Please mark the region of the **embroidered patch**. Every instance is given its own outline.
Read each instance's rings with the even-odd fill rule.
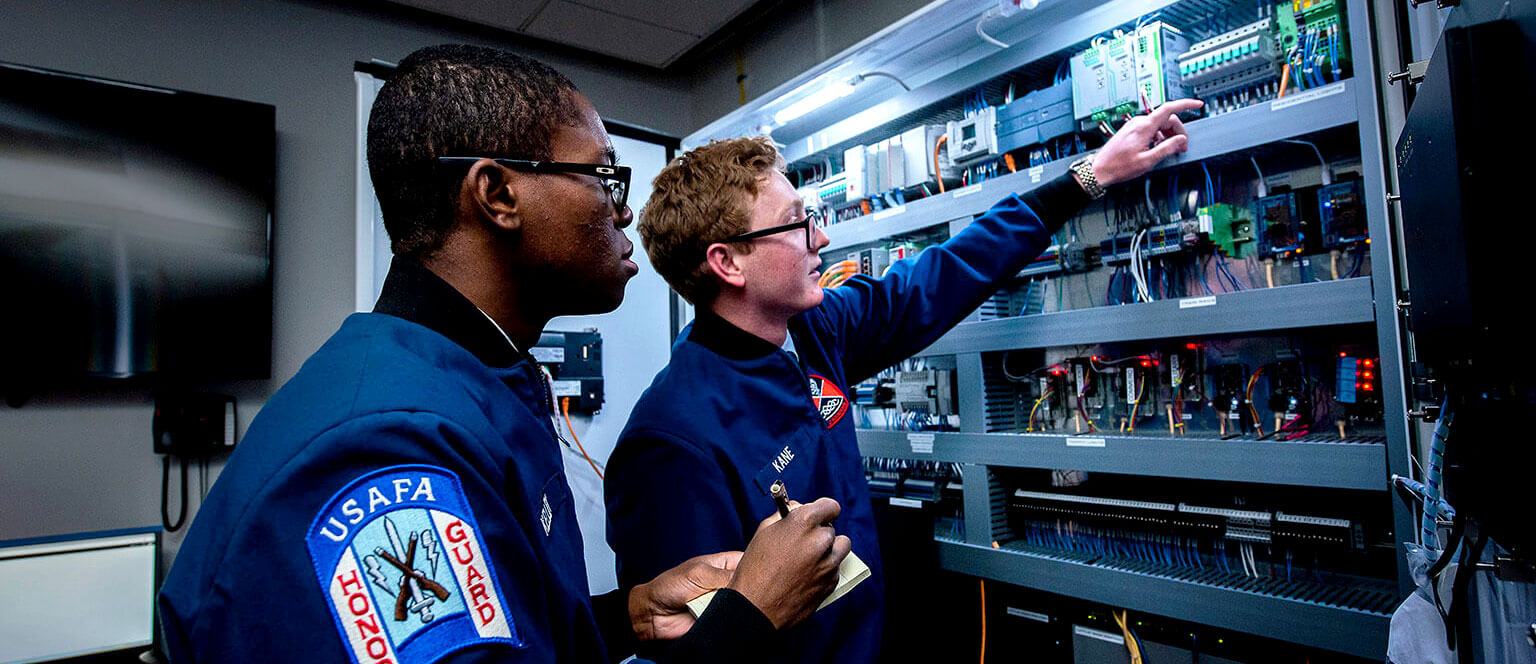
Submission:
[[[815,406],[825,422],[828,429],[834,427],[842,418],[848,409],[847,399],[843,393],[834,383],[822,376],[815,374],[808,374],[810,392]]]
[[[504,643],[517,647],[522,645],[505,604],[478,527],[456,475],[439,467],[405,464],[381,469],[358,478],[334,495],[309,528],[305,539],[321,586],[354,664],[428,664],[451,652],[478,643]]]
[[[546,494],[542,495],[542,505],[540,515],[540,520],[546,536],[550,536],[553,520],[553,513]]]

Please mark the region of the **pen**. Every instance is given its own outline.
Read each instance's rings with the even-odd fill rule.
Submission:
[[[776,503],[779,514],[781,518],[789,516],[789,509],[787,491],[782,481],[775,481],[770,488],[770,492]]]

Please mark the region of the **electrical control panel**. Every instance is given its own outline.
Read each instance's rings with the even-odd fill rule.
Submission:
[[[1195,97],[1205,98],[1259,83],[1278,79],[1281,72],[1280,62],[1282,55],[1278,47],[1276,23],[1272,17],[1266,17],[1236,30],[1196,43],[1177,59],[1182,82]]]
[[[1102,121],[1118,121],[1123,115],[1131,115],[1154,108],[1167,100],[1187,96],[1178,72],[1177,57],[1188,49],[1188,42],[1181,31],[1163,22],[1156,21],[1140,27],[1129,34],[1098,42],[1070,59],[1074,116],[1088,128]]]
[[[1392,396],[1379,372],[1397,356],[1376,329],[1371,230],[1380,227],[1384,198],[1362,152],[1382,130],[1337,83],[1351,76],[1345,3],[1311,0],[1253,3],[1184,1],[1097,27],[1099,35],[986,79],[972,76],[936,102],[790,166],[795,183],[825,188],[837,221],[861,225],[835,231],[823,257],[852,271],[881,275],[890,264],[948,238],[998,200],[991,193],[1036,191],[1078,156],[1099,148],[1133,117],[1173,97],[1205,99],[1205,110],[1182,118],[1200,147],[1110,191],[1064,219],[1046,219],[1052,235],[968,319],[923,352],[850,388],[873,495],[932,508],[937,473],[957,491],[934,517],[934,536],[957,572],[996,578],[1021,558],[1056,577],[1089,574],[1131,587],[1173,578],[1251,612],[1249,589],[1275,599],[1257,613],[1287,616],[1346,596],[1337,624],[1289,639],[1357,655],[1380,650],[1361,646],[1361,623],[1383,624],[1395,601],[1392,509],[1383,508],[1380,458],[1396,445]],[[941,158],[954,176],[913,189],[913,126],[942,126]],[[1213,621],[1227,618],[1182,605],[1169,612]],[[826,173],[862,174],[862,194]],[[1266,620],[1239,620],[1250,634],[1268,634]],[[952,468],[926,464],[937,455],[963,462]],[[840,162],[836,155],[854,141],[864,143]],[[1050,592],[1074,596],[1073,586],[1058,585]],[[1084,614],[1080,626],[1106,627]],[[971,185],[1005,178],[1006,187]]]
[[[1362,196],[1362,182],[1356,178],[1322,187],[1318,193],[1319,219],[1324,247],[1328,249],[1336,249],[1367,241],[1369,236]]]
[[[539,365],[548,371],[551,379],[550,388],[556,403],[567,403],[571,411],[593,413],[601,409],[604,400],[601,335],[594,330],[564,332],[544,331],[537,345],[529,349],[529,353]]]
[[[1316,189],[1307,188],[1257,199],[1254,204],[1254,216],[1257,222],[1258,255],[1265,258],[1308,250],[1315,250],[1321,239],[1317,231],[1316,210]]]
[[[897,372],[894,386],[894,403],[901,413],[916,412],[932,416],[945,416],[957,414],[955,407],[956,397],[953,370],[928,370]]]
[[[996,110],[996,133],[999,152],[1006,152],[1039,144],[1073,133],[1075,126],[1073,119],[1072,85],[1070,81],[1063,81],[1049,87],[1034,91]]]
[[[950,160],[957,165],[998,154],[997,123],[996,107],[989,106],[966,118],[948,123],[946,144]]]

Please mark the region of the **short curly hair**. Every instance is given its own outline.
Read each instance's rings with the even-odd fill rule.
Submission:
[[[540,62],[498,49],[468,45],[442,45],[420,49],[407,56],[380,89],[370,113],[367,135],[367,162],[384,223],[395,255],[421,260],[441,248],[454,226],[453,205],[465,172],[438,167],[439,156],[476,156],[551,160],[551,137],[558,125],[575,125],[579,108],[572,102],[579,90],[568,78]]]
[[[667,165],[654,180],[652,194],[640,214],[638,229],[652,265],[679,294],[697,307],[710,303],[718,293],[719,283],[712,278],[705,261],[705,251],[708,246],[749,230],[752,201],[759,192],[759,179],[775,170],[782,171],[786,164],[769,137],[760,136],[715,141],[687,152]],[[750,245],[743,245],[743,252],[750,252]]]

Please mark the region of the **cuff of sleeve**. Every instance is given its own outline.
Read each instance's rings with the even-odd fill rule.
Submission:
[[[771,620],[742,594],[730,588],[720,588],[711,604],[700,617],[700,624],[716,621],[737,627],[736,634],[744,648],[757,646],[776,635],[777,631]]]
[[[725,662],[744,664],[768,661],[778,651],[774,644],[777,631],[770,620],[749,600],[734,590],[722,588],[717,593],[709,606],[690,630],[662,653],[650,656],[660,664],[683,664]]]
[[[1070,170],[1020,197],[1042,222],[1050,233],[1055,233],[1073,216],[1092,200],[1082,186],[1073,176]]]
[[[592,596],[592,601],[594,617],[611,662],[618,662],[636,649],[637,644],[628,610],[628,591],[620,589],[600,595]]]

